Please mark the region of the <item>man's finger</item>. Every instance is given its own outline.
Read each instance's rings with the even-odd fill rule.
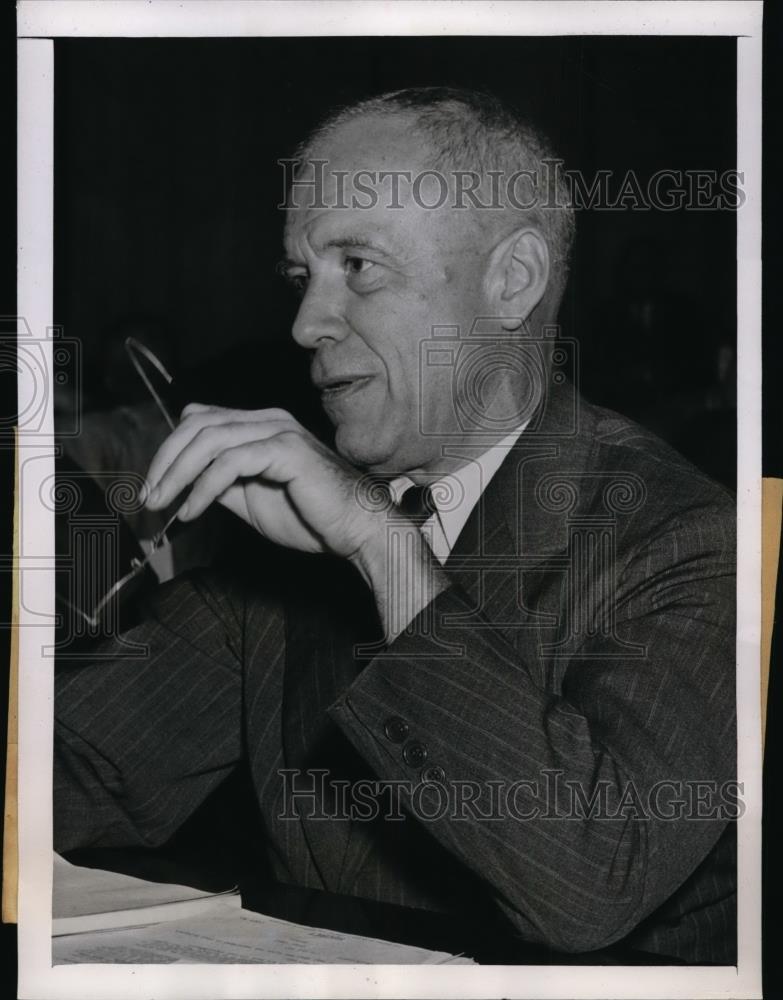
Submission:
[[[182,420],[193,415],[202,415],[211,413],[229,415],[239,423],[243,420],[286,419],[296,421],[289,411],[279,408],[269,408],[254,410],[228,408],[195,402],[191,402],[184,407],[180,416]]]
[[[179,426],[167,437],[158,450],[149,467],[146,478],[148,489],[148,505],[152,510],[165,506],[158,494],[150,501],[165,474],[175,460],[191,443],[204,428],[229,424],[242,424],[278,422],[294,427],[299,426],[293,417],[286,411],[278,409],[247,411],[215,407],[206,407],[201,404],[190,404],[183,411],[183,419]]]
[[[147,506],[151,509],[165,508],[185,489],[192,484],[221,453],[249,442],[263,440],[290,428],[288,424],[277,421],[268,421],[264,423],[236,423],[206,424],[197,429],[184,446],[171,460],[147,501]]]
[[[191,402],[182,409],[180,416],[180,420],[182,420],[188,416],[194,414],[206,412],[213,408],[206,404],[202,404],[197,402]]]
[[[163,442],[156,453],[147,471],[146,480],[148,488],[148,504],[151,495],[155,490],[164,474],[176,457],[180,454],[203,427],[228,422],[231,411],[218,408],[203,407],[202,404],[190,404],[183,410],[181,422]]]
[[[280,435],[275,435],[266,440],[255,440],[224,450],[197,479],[190,494],[179,515],[182,520],[191,520],[197,517],[241,478],[261,476],[273,483],[285,483],[293,474],[293,459]]]

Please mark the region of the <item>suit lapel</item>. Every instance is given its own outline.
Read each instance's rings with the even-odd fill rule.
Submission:
[[[535,599],[542,579],[553,572],[562,572],[567,566],[569,493],[566,481],[582,472],[590,449],[592,423],[579,406],[579,398],[573,388],[554,389],[545,407],[540,408],[506,457],[474,507],[446,563],[446,569],[474,602],[473,622],[477,624],[479,614],[491,620],[509,638],[520,639],[520,630],[531,630],[554,625],[551,613],[537,608]],[[462,624],[470,628],[472,618],[468,616]]]

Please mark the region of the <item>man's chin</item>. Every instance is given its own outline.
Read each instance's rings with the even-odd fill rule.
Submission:
[[[356,467],[364,470],[373,471],[380,465],[384,464],[390,459],[389,450],[379,439],[372,440],[365,432],[359,434],[344,426],[337,428],[335,439],[335,447],[339,454],[347,461]]]
[[[335,447],[339,454],[355,467],[369,472],[396,475],[411,467],[398,443],[390,440],[390,436],[384,434],[376,427],[357,427],[344,424],[337,427],[335,437]]]

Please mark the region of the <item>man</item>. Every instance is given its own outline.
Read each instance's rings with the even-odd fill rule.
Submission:
[[[144,664],[121,657],[118,643],[106,649],[105,662],[65,670],[57,680],[56,847],[163,843],[244,757],[248,759],[264,826],[263,854],[280,880],[414,906],[503,913],[523,938],[567,951],[591,951],[618,942],[692,962],[734,962],[734,752],[733,507],[727,495],[644,430],[583,402],[561,377],[571,355],[553,328],[566,277],[574,221],[559,179],[544,192],[547,144],[491,97],[427,88],[385,95],[333,116],[304,143],[289,195],[283,271],[302,296],[292,335],[312,355],[312,376],[336,431],[334,453],[282,410],[245,412],[191,405],[151,463],[148,506],[161,509],[189,490],[179,517],[193,520],[216,499],[293,555],[295,587],[277,593],[267,565],[252,566],[242,586],[201,574],[162,588],[148,621],[130,634],[150,649]],[[410,499],[410,483],[424,500],[423,514]]]

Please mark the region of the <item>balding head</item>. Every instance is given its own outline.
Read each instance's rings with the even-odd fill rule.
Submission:
[[[356,144],[351,166],[354,171],[371,163],[369,144],[381,129],[417,152],[414,163],[401,153],[385,169],[409,172],[421,181],[416,192],[424,206],[450,214],[458,221],[467,220],[482,243],[496,240],[526,224],[537,229],[547,242],[551,268],[549,297],[557,304],[565,287],[575,229],[570,193],[548,139],[531,124],[492,95],[458,88],[432,87],[397,90],[336,110],[319,123],[298,147],[295,156],[301,163],[297,177],[311,168],[312,160],[328,156],[329,140],[339,131],[350,132]],[[407,181],[396,179],[397,193]],[[389,178],[388,197],[396,193]],[[435,172],[445,181],[436,183]],[[422,170],[434,173],[422,178]]]

